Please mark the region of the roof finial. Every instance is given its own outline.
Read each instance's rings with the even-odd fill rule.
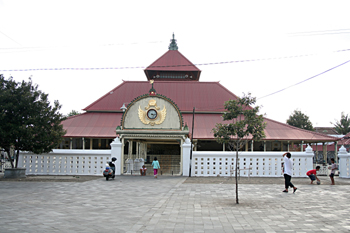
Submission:
[[[173,39],[170,40],[171,42],[168,48],[170,50],[178,50],[178,47],[175,39],[174,32],[173,34]]]
[[[150,84],[152,84],[152,87],[149,91],[150,95],[155,95],[156,91],[153,87],[154,80],[150,80]]]

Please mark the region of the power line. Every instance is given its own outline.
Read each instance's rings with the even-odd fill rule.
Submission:
[[[10,37],[4,33],[0,31],[1,35],[2,34],[14,42],[21,46],[22,46],[22,45]]]
[[[90,44],[82,45],[73,45],[75,44],[69,45],[62,45],[42,46],[22,47],[1,48],[0,47],[0,51],[6,51],[7,53],[12,52],[14,52],[10,50],[26,51],[39,50],[51,49],[70,48],[82,48],[86,47],[91,48],[92,46],[97,47],[101,47],[118,46],[131,45],[146,44],[165,43],[165,41],[151,41],[147,42],[136,42],[124,43],[120,43],[114,44],[116,43],[108,44],[102,44],[88,45]]]
[[[147,66],[149,67],[144,66],[124,67],[73,67],[51,68],[39,68],[17,69],[11,69],[5,70],[7,69],[0,70],[0,72],[13,72],[34,71],[65,71],[69,70],[74,71],[100,70],[109,70],[130,69],[135,69],[156,68],[175,67],[198,66],[218,65],[227,64],[237,63],[248,62],[252,62],[265,61],[283,59],[299,58],[304,57],[310,56],[314,56],[317,54],[306,54],[302,55],[284,56],[283,57],[261,58],[253,59],[239,60],[220,62],[205,63],[195,64],[182,65],[162,66]],[[335,52],[345,52],[350,51],[350,49],[341,49],[343,50],[332,51]]]
[[[257,100],[273,95],[283,91],[292,87],[298,85],[302,83],[310,80],[316,77],[326,73],[334,69],[346,64],[346,63],[350,62],[350,60],[347,61],[341,64],[331,68],[318,74],[306,79],[302,81],[287,87],[280,90],[264,96],[257,99]]]
[[[335,34],[339,34],[350,33],[350,29],[338,29],[334,30],[328,30],[314,31],[298,32],[292,33],[288,33],[289,35],[294,36],[309,36],[322,35]]]

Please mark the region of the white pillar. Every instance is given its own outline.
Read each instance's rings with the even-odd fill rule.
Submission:
[[[313,161],[314,155],[315,155],[311,146],[309,144],[305,150],[305,152],[308,156],[306,158],[306,162],[305,167],[306,165],[306,171],[308,171],[312,169],[313,169]]]
[[[182,169],[183,173],[183,176],[189,176],[189,170],[191,162],[190,156],[191,150],[191,142],[189,138],[186,138],[186,139],[183,145],[182,144],[183,154],[183,161],[182,165],[183,165]]]
[[[117,158],[116,162],[116,175],[121,175],[122,171],[122,144],[119,139],[119,137],[116,137],[112,142],[110,145],[111,145],[111,157],[113,157]]]
[[[340,179],[341,178],[350,178],[350,153],[347,153],[347,152],[343,144],[339,150],[338,156],[339,158],[339,165],[338,170]]]

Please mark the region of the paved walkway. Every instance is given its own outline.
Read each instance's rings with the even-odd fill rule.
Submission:
[[[226,178],[191,178],[163,176],[156,179],[150,176],[143,177],[137,176],[120,176],[115,180],[107,181],[102,177],[83,182],[47,182],[0,181],[0,232],[156,232],[333,232],[350,232],[350,185],[348,180],[344,180],[344,185],[340,185],[341,179],[337,178],[338,185],[332,186],[327,184],[329,178],[323,177],[323,185],[312,185],[298,183],[302,180],[294,179],[299,188],[296,193],[282,193],[283,187],[283,179],[273,178],[273,182],[262,179],[260,183],[255,181],[260,179],[256,178],[248,180],[241,178],[243,184],[239,184],[239,204],[235,204],[235,185]]]

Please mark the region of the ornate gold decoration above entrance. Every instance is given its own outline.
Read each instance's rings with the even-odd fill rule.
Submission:
[[[166,115],[166,109],[164,105],[163,110],[159,111],[160,109],[161,108],[157,106],[156,100],[152,99],[148,101],[148,106],[145,107],[145,111],[141,109],[141,106],[139,106],[138,113],[140,121],[144,124],[149,124],[153,127],[156,123],[158,125],[164,122]]]

